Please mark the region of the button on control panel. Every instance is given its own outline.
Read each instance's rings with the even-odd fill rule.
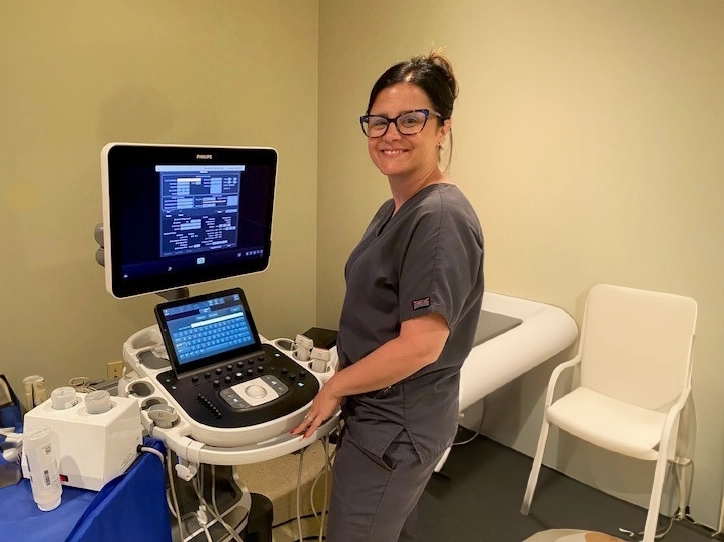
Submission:
[[[269,375],[264,376],[238,384],[225,389],[220,392],[220,396],[233,410],[242,410],[262,405],[271,402],[287,393],[289,389],[279,378]]]

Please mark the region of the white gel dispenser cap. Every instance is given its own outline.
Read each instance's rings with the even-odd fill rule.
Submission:
[[[72,387],[66,386],[54,389],[51,393],[51,405],[54,410],[64,410],[72,407],[77,403],[76,390]]]
[[[85,405],[89,414],[101,414],[106,412],[112,408],[109,391],[103,390],[99,390],[89,393],[85,398]]]

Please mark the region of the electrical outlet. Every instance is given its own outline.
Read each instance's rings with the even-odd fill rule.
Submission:
[[[107,380],[111,381],[112,380],[120,379],[123,375],[123,361],[116,361],[114,362],[109,362],[107,365]]]

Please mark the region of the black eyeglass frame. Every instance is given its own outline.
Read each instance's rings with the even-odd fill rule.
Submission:
[[[414,135],[423,131],[430,116],[430,114],[444,120],[443,116],[435,111],[425,108],[403,112],[395,118],[390,118],[380,115],[366,115],[360,116],[359,120],[361,128],[365,136],[369,138],[377,138],[382,137],[388,132],[390,124],[394,123],[399,133],[403,135]],[[402,131],[397,123],[398,119],[411,113],[424,113],[425,119],[419,131],[411,133],[405,133]],[[387,121],[387,125],[384,131],[380,135],[372,136],[368,135],[364,126],[366,122],[368,123],[370,118],[380,118]]]

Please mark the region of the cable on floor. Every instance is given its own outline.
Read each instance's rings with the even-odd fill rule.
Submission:
[[[483,404],[483,410],[478,428],[473,435],[473,436],[466,440],[461,442],[453,442],[453,446],[457,446],[467,444],[471,442],[478,436],[481,434],[485,412],[484,403]]]
[[[674,522],[678,520],[677,516],[678,510],[671,516],[668,525],[667,525],[657,529],[653,539],[659,540],[669,533],[673,526]],[[673,475],[678,499],[681,495],[681,481],[675,468],[672,468],[674,463],[670,461],[668,467]],[[642,537],[636,542],[642,542],[644,533],[643,531],[637,533],[623,528],[619,528],[619,532],[626,534],[631,538],[638,537]],[[693,465],[693,461],[689,460],[692,465]]]
[[[292,522],[297,521],[297,520],[296,516],[291,518],[277,524],[272,524],[272,529],[274,529],[287,525]],[[304,515],[299,519],[309,519],[313,517],[317,517],[312,513]]]

